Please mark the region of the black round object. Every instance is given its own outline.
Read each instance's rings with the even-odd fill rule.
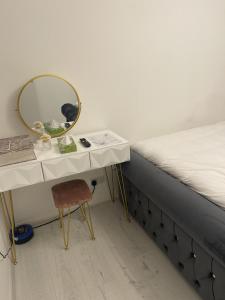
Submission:
[[[34,234],[32,226],[29,224],[22,224],[22,225],[15,227],[14,234],[15,245],[16,244],[23,244],[27,242],[32,239],[32,238]],[[10,239],[12,242],[12,231],[10,231]]]

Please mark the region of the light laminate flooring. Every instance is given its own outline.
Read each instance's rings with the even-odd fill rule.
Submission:
[[[64,250],[62,236],[57,222],[51,224],[36,230],[34,238],[28,243],[17,247],[18,263],[15,268],[15,290],[16,300],[139,300],[143,299],[154,300],[200,300],[197,294],[181,276],[161,251],[133,219],[130,224],[124,219],[121,205],[107,202],[91,208],[96,238],[95,242],[90,240],[86,226],[80,219],[79,214],[74,214],[71,220],[71,237],[69,250]]]

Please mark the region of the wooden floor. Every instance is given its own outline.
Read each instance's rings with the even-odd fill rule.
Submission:
[[[19,261],[15,269],[15,288],[16,300],[138,300],[142,299],[155,300],[200,300],[195,292],[180,275],[154,243],[134,221],[130,224],[125,221],[120,204],[113,205],[110,201],[94,207],[92,213],[96,236],[96,241],[89,240],[87,228],[81,221],[78,214],[74,216],[72,220],[71,245],[69,250],[65,251],[62,247],[63,243],[58,224],[54,223],[36,230],[34,239],[28,243],[17,247]]]

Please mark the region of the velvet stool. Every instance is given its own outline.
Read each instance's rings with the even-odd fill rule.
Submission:
[[[93,240],[95,239],[93,227],[91,217],[90,210],[88,202],[92,199],[92,194],[87,184],[84,180],[77,179],[57,184],[52,187],[52,193],[55,205],[59,212],[60,227],[62,228],[63,236],[64,243],[65,249],[68,249],[69,243],[70,226],[71,212],[71,207],[79,205],[79,208],[83,217],[87,224],[90,234],[91,239]],[[66,209],[69,211],[65,214],[68,216],[67,227],[67,231],[65,228],[64,218]]]

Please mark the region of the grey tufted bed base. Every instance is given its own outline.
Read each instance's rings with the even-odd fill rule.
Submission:
[[[131,153],[131,161],[123,164],[123,171],[128,199],[128,205],[130,213],[166,254],[183,275],[205,300],[225,300],[225,211],[215,205],[183,184],[173,177],[158,168],[149,161],[145,159],[133,150]]]

